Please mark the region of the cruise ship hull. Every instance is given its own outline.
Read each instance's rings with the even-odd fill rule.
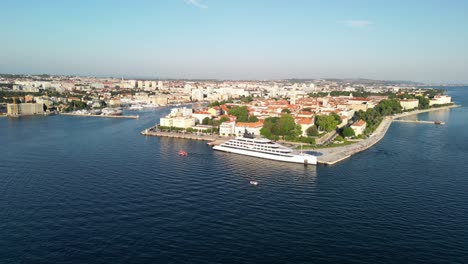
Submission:
[[[298,154],[294,154],[290,156],[282,156],[271,154],[252,151],[246,150],[227,147],[221,146],[214,146],[213,149],[221,151],[239,154],[249,156],[267,159],[286,162],[306,164],[310,164],[314,165],[317,164],[317,159],[315,156],[304,154],[305,155]]]

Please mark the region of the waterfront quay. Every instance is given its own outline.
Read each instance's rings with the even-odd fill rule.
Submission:
[[[60,113],[60,115],[73,116],[91,117],[95,117],[112,118],[121,118],[138,119],[139,117],[139,115],[103,115],[82,114],[69,113]]]
[[[157,125],[153,127],[149,128],[142,131],[141,132],[142,135],[149,136],[168,137],[173,138],[177,138],[194,140],[211,141],[207,144],[211,145],[214,145],[219,144],[229,139],[230,138],[224,138],[217,135],[209,135],[201,134],[187,133],[176,131],[161,131],[157,129]]]

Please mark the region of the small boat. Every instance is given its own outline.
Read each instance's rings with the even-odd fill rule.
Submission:
[[[445,123],[442,121],[437,121],[439,120],[433,122],[435,123],[433,124],[438,125],[442,125]]]
[[[256,181],[250,181],[250,184],[254,186],[257,186],[258,184],[258,182]]]
[[[182,150],[181,150],[178,152],[179,156],[188,156],[188,153]]]

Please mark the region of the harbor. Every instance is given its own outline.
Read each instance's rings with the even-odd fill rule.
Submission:
[[[439,124],[437,125],[445,124],[445,122],[439,121],[411,120],[405,120],[400,118],[426,112],[443,110],[461,106],[459,105],[452,105],[450,106],[412,111],[385,117],[371,136],[365,139],[349,145],[338,147],[323,148],[315,151],[320,154],[317,157],[317,164],[328,165],[334,165],[350,157],[355,154],[365,150],[371,147],[380,141],[384,137],[392,122],[406,122],[426,124]],[[213,146],[218,145],[232,138],[233,137],[223,137],[216,135],[187,133],[175,131],[158,131],[154,125],[153,127],[143,130],[140,134],[147,136],[167,137],[185,139],[209,141],[208,145]]]

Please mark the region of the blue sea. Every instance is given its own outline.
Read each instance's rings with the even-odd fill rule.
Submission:
[[[160,117],[169,112],[169,107],[139,113],[140,119],[113,119],[65,116],[0,118],[0,263],[468,263],[468,87],[450,88],[448,92],[462,107],[417,115],[420,120],[443,120],[445,125],[393,123],[384,139],[373,147],[334,166],[307,166],[277,162],[213,151],[206,142],[141,136],[140,131],[157,123]],[[176,153],[181,149],[187,150],[189,157],[181,157]],[[259,181],[257,186],[249,185],[250,180]]]

